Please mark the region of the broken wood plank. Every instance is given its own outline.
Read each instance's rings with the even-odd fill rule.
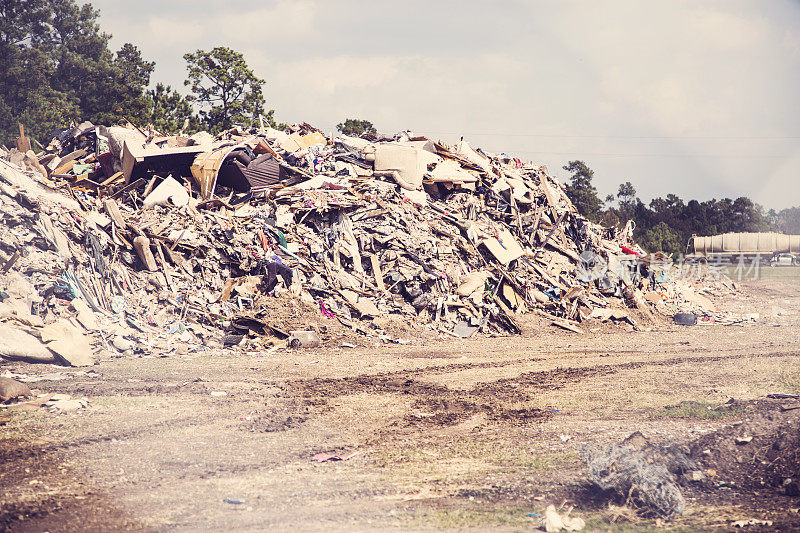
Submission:
[[[383,275],[381,271],[379,259],[377,255],[373,254],[370,257],[371,264],[377,287],[379,291],[384,292],[385,290],[385,285],[383,279]]]
[[[112,176],[101,182],[100,181],[100,186],[107,186],[123,179],[124,178],[124,174],[120,171],[113,174]]]
[[[117,204],[113,199],[108,198],[103,200],[103,204],[107,215],[109,216],[119,229],[124,230],[127,226],[127,224],[121,213]]]
[[[15,250],[11,257],[7,260],[0,271],[4,274],[8,272],[10,269],[21,256],[21,253],[17,250]]]
[[[31,150],[31,143],[29,138],[25,136],[24,128],[23,124],[19,123],[19,127],[20,137],[16,138],[15,143],[16,147],[20,152],[25,153]]]
[[[148,180],[145,178],[142,178],[130,183],[121,189],[117,191],[110,196],[111,199],[115,199],[127,192],[136,188],[146,182]]]
[[[87,149],[83,148],[85,149],[76,150],[68,154],[61,159],[61,165],[78,159],[84,157],[87,153]]]
[[[556,316],[540,309],[535,309],[535,312],[540,315],[553,321],[559,321],[577,326],[580,324],[575,321],[568,319]]]
[[[150,240],[144,236],[139,236],[133,239],[133,243],[135,250],[149,271],[154,272],[158,271],[158,267],[154,256],[150,247]]]
[[[55,177],[61,177],[71,171],[75,164],[75,160],[71,160],[66,162],[61,162],[58,167],[54,170],[53,175]]]
[[[553,320],[551,324],[566,330],[580,334],[584,334],[585,332],[579,328],[576,327],[569,323],[563,321],[557,320]]]

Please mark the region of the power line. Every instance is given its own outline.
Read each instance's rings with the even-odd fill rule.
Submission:
[[[472,132],[446,132],[426,131],[427,134],[438,135],[479,136],[529,137],[535,138],[582,139],[641,139],[664,140],[761,140],[800,140],[800,135],[796,136],[636,136],[614,135],[573,135],[525,133],[488,132],[484,133]]]
[[[514,150],[513,154],[560,155],[579,156],[583,157],[588,156],[611,157],[628,157],[632,158],[639,157],[654,157],[677,158],[693,158],[697,157],[704,158],[768,159],[785,159],[789,156],[783,155],[758,155],[736,154],[731,155],[727,154],[698,154],[694,153],[674,154],[642,153],[603,153],[576,151],[572,152],[527,151],[523,150]]]

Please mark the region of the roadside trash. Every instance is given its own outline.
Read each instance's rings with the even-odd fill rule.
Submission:
[[[224,501],[222,502],[235,505],[245,504],[247,500],[235,498],[226,498],[222,500]]]
[[[572,512],[572,508],[562,515],[558,513],[554,505],[550,505],[546,508],[543,523],[543,527],[546,532],[555,533],[562,531],[580,531],[584,529],[585,525],[585,521],[580,518],[573,518],[568,515]]]
[[[736,444],[741,445],[747,444],[751,442],[754,438],[751,436],[744,436],[740,437],[737,437],[733,440],[735,440]]]
[[[692,313],[676,313],[673,317],[674,322],[679,325],[690,325],[688,326],[696,325],[698,320],[696,315]]]
[[[715,324],[749,324],[758,316],[718,312],[707,295],[726,295],[736,290],[728,280],[690,280],[670,275],[664,254],[648,253],[631,240],[631,231],[601,226],[583,218],[548,168],[500,153],[489,153],[462,140],[453,145],[403,132],[393,135],[329,136],[307,123],[287,125],[284,130],[231,128],[218,134],[172,135],[127,124],[107,127],[87,123],[64,129],[39,153],[2,147],[0,153],[0,358],[89,366],[98,348],[111,344],[126,357],[145,349],[152,356],[188,353],[174,345],[211,346],[258,352],[285,342],[288,347],[312,348],[330,342],[340,344],[345,335],[360,335],[388,343],[408,343],[386,332],[388,323],[426,334],[463,338],[520,334],[519,314],[538,313],[554,326],[581,335],[588,319],[634,324],[627,312],[692,313]]]
[[[596,448],[586,445],[581,450],[581,454],[588,468],[590,481],[603,490],[615,492],[625,497],[633,497],[639,500],[653,511],[666,518],[670,518],[678,514],[682,514],[685,507],[685,500],[672,475],[665,466],[648,462],[646,457],[641,451],[622,446],[610,445]]]
[[[296,349],[299,348],[313,348],[321,345],[321,341],[318,335],[313,331],[291,331],[290,336],[287,340],[288,347]]]
[[[338,461],[345,461],[350,459],[358,455],[359,451],[355,451],[347,454],[337,454],[324,452],[315,454],[310,459],[315,462]]]
[[[125,352],[133,349],[135,345],[134,342],[121,336],[117,336],[112,339],[112,344],[115,348],[121,352]]]
[[[6,377],[0,377],[0,402],[5,402],[22,397],[32,397],[33,395],[29,387],[23,383]]]
[[[741,528],[751,526],[762,526],[769,527],[773,525],[773,521],[767,520],[749,519],[747,520],[739,520],[731,523],[732,526]]]
[[[88,398],[72,399],[70,395],[64,394],[55,394],[50,396],[49,400],[43,405],[49,408],[51,412],[66,412],[73,411],[88,407]]]

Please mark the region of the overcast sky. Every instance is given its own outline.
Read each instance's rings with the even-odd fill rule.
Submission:
[[[265,95],[279,122],[309,122],[329,132],[346,117],[372,120],[380,132],[391,133],[406,129],[451,143],[463,135],[471,144],[545,165],[563,181],[569,176],[560,168],[573,158],[585,161],[595,172],[595,182],[602,199],[624,181],[631,181],[644,201],[673,192],[687,200],[748,196],[770,209],[800,205],[800,2],[784,0],[654,1],[452,1],[316,0],[233,2],[202,0],[92,0],[101,13],[101,27],[113,35],[112,47],[131,41],[157,66],[152,80],[166,82],[184,92],[185,52],[222,45],[241,51],[256,74],[266,80]]]

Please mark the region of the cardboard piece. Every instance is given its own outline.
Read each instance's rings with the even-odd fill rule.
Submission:
[[[65,319],[61,319],[53,323],[47,325],[41,329],[41,340],[46,343],[48,348],[66,362],[72,366],[89,366],[94,364],[91,347],[89,340],[84,334]]]
[[[511,261],[523,256],[525,252],[508,229],[503,229],[499,232],[497,237],[492,237],[482,240],[482,243],[503,266],[507,266]]]

